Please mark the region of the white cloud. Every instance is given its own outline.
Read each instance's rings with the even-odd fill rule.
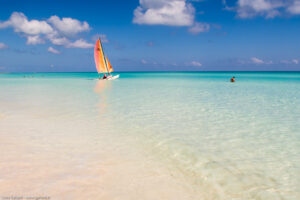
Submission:
[[[203,65],[199,62],[197,61],[193,61],[192,60],[191,65],[197,67],[201,67]]]
[[[48,52],[55,54],[60,54],[60,51],[57,50],[52,47],[49,47],[48,50]]]
[[[237,4],[238,4],[238,10],[237,8],[238,16],[241,18],[249,18],[253,17],[257,15],[261,15],[266,17],[267,18],[273,18],[279,15],[280,15],[280,13],[277,9],[281,7],[282,7],[282,3],[279,1],[275,0],[271,1],[267,0],[239,0]]]
[[[78,40],[77,40],[74,42],[72,42],[66,45],[66,47],[71,48],[90,48],[94,47],[94,45],[85,41],[86,40],[80,39]]]
[[[0,49],[4,49],[8,47],[6,44],[0,42]]]
[[[134,15],[133,22],[137,24],[158,25],[181,26],[191,26],[194,22],[195,13],[195,9],[192,4],[187,2],[187,0],[140,0],[140,4],[134,11]]]
[[[299,64],[299,60],[295,59],[294,59],[291,61],[295,64]]]
[[[290,61],[286,60],[281,60],[280,63],[286,64],[290,64]]]
[[[154,46],[154,42],[150,41],[145,44],[150,47]]]
[[[28,35],[47,34],[53,32],[53,30],[51,26],[45,21],[31,20],[29,21],[25,15],[23,13],[19,12],[13,12],[9,19],[9,20],[0,23],[0,28],[4,28],[11,27],[13,28],[15,32],[28,34]]]
[[[110,41],[106,38],[108,37],[104,34],[100,34],[101,42],[103,43],[107,43]]]
[[[206,23],[203,23],[195,22],[195,24],[187,30],[189,31],[189,32],[193,34],[197,34],[203,32],[208,32],[210,29],[210,25]]]
[[[278,16],[289,15],[299,15],[300,13],[300,0],[238,0],[236,6],[237,7],[228,7],[225,0],[224,2],[226,11],[227,10],[236,11],[239,18],[252,18],[258,16],[262,16],[266,18],[273,18]]]
[[[297,64],[295,65],[299,64],[299,60],[297,59],[293,59],[291,60],[281,60],[280,63],[287,64]]]
[[[55,29],[62,33],[66,35],[72,35],[82,32],[90,30],[89,24],[86,21],[82,22],[78,21],[80,20],[69,18],[63,18],[61,19],[57,16],[51,16],[48,21],[48,22],[52,24]]]
[[[298,0],[297,0],[292,3],[294,4],[291,4],[288,8],[288,10],[291,14],[298,15],[300,14],[300,1]]]
[[[146,60],[142,59],[141,62],[143,64],[147,64],[148,62]]]
[[[268,61],[266,62],[264,63],[266,64],[273,64],[273,61]]]
[[[73,42],[69,40],[69,36],[73,36],[80,32],[86,31],[90,30],[89,24],[86,22],[80,22],[79,20],[70,18],[64,18],[60,19],[59,17],[55,16],[50,17],[48,21],[30,20],[21,12],[13,12],[8,20],[4,21],[5,22],[0,22],[0,28],[9,28],[9,27],[13,28],[15,32],[20,33],[20,37],[27,37],[27,44],[31,44],[33,45],[38,44],[45,43],[45,39],[49,40],[52,44],[57,45],[61,45],[70,48],[90,48],[92,44],[89,43],[82,39],[79,39]]]
[[[95,41],[98,40],[99,36],[100,38],[102,43],[109,43],[109,41],[106,34],[97,34],[93,36],[92,39],[93,40]]]
[[[291,62],[287,60],[281,60],[280,63],[286,64],[290,64]]]
[[[70,41],[65,37],[63,37],[57,34],[58,33],[52,33],[54,34],[50,34],[46,36],[47,38],[48,39],[49,39],[52,44],[57,45],[66,45],[70,43]]]
[[[68,38],[59,36],[60,35],[53,34],[55,35],[49,35],[47,36],[49,40],[50,40],[52,44],[60,46],[64,46],[68,48],[90,48],[94,46],[93,44],[87,42],[83,39],[79,39],[73,42],[71,42]]]
[[[45,43],[45,42],[42,38],[41,39],[39,35],[35,35],[33,36],[27,36],[27,40],[26,44],[32,44],[32,45]]]
[[[248,7],[256,11],[263,11],[272,9],[272,7],[273,7],[271,2],[264,0],[239,0],[238,3],[239,6],[242,7]]]
[[[258,64],[263,64],[266,63],[262,60],[258,58],[254,57],[252,57],[251,60],[253,63]]]

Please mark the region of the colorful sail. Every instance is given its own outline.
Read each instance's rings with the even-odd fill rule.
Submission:
[[[95,46],[94,53],[95,62],[98,74],[99,73],[108,73],[108,68],[106,64],[106,61],[104,55],[103,49],[101,44],[100,37],[96,42]]]
[[[113,72],[113,69],[107,57],[106,56],[106,61],[109,73]]]

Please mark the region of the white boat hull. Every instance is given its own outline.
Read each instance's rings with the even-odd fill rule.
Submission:
[[[118,76],[120,75],[116,75],[114,76],[109,76],[105,79],[102,80],[114,80],[120,77]]]

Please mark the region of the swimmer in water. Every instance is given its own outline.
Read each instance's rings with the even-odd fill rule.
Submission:
[[[235,77],[233,76],[230,80],[230,82],[235,82]]]

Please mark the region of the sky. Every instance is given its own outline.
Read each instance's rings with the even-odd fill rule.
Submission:
[[[96,72],[93,50],[97,37],[101,38],[105,53],[108,57],[115,71],[300,71],[300,0],[136,0],[71,0],[0,0],[0,72]]]

